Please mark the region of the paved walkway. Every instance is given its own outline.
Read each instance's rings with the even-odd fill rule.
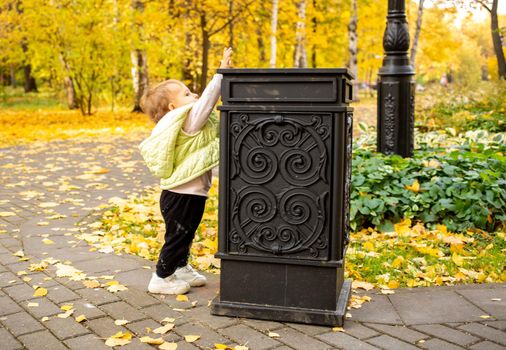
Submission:
[[[382,295],[377,291],[368,292],[373,300],[359,309],[352,309],[343,332],[332,331],[331,327],[325,327],[210,316],[207,303],[217,294],[218,276],[209,276],[210,282],[207,287],[193,290],[188,294],[189,302],[176,301],[175,297],[152,296],[147,293],[146,286],[154,263],[132,256],[120,256],[90,251],[86,244],[75,239],[76,223],[92,222],[99,213],[94,208],[114,196],[125,196],[155,182],[146,172],[136,152],[137,140],[113,139],[101,143],[66,141],[0,150],[0,321],[0,349],[105,349],[104,340],[119,331],[130,331],[135,335],[131,343],[120,348],[131,349],[155,348],[138,340],[151,329],[161,326],[164,318],[175,318],[175,328],[162,337],[167,341],[176,342],[179,349],[213,349],[215,343],[247,346],[250,350],[271,349],[471,349],[506,349],[506,284],[495,284],[397,290],[391,295]],[[128,290],[112,293],[103,288],[86,288],[81,281],[74,281],[66,277],[57,277],[55,264],[42,271],[29,271],[29,265],[50,257],[68,263],[90,276],[114,275],[114,279],[127,286]],[[59,307],[69,303],[76,310],[70,318],[60,318],[55,316],[64,312]],[[34,286],[45,287],[49,293],[43,297],[33,297]],[[185,342],[184,335],[200,335],[198,340],[192,343]],[[119,318],[130,322],[120,327],[113,322]],[[79,323],[73,318],[83,313],[87,321]],[[27,260],[14,254],[22,249]],[[50,239],[54,244],[43,244],[43,239]],[[268,337],[269,332],[277,333],[279,337]]]

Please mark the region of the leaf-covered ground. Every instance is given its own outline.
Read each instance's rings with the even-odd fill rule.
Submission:
[[[125,136],[130,137],[134,134],[147,134],[152,126],[148,118],[143,114],[123,112],[98,112],[89,116],[82,116],[79,111],[57,110],[17,110],[11,109],[0,112],[0,148],[31,143],[38,141],[43,142],[66,139],[78,138],[82,140],[88,138],[107,138],[113,136]]]
[[[391,232],[381,232],[371,228],[352,233],[346,257],[346,275],[357,282],[366,282],[365,286],[373,286],[384,289],[394,289],[400,287],[408,287],[442,285],[451,285],[463,283],[506,282],[506,262],[504,258],[506,251],[506,238],[504,232],[487,233],[481,230],[470,230],[464,233],[450,233],[444,225],[437,225],[435,230],[429,230],[421,223],[407,219],[395,225]],[[163,237],[164,229],[158,206],[159,191],[152,189],[141,196],[133,196],[127,199],[115,198],[101,220],[92,224],[93,232],[80,236],[96,249],[106,252],[135,254],[156,261]],[[198,229],[191,253],[191,262],[199,269],[216,273],[219,267],[219,261],[213,255],[217,249],[217,180],[215,180],[211,190],[203,220]]]

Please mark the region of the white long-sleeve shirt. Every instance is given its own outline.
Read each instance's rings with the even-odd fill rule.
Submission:
[[[190,135],[194,135],[200,131],[206,123],[220,96],[222,75],[216,73],[203,92],[201,97],[196,101],[188,114],[182,131]],[[207,197],[212,181],[212,169],[202,175],[182,185],[170,189],[170,191],[178,193],[198,195]],[[158,124],[162,123],[164,118],[161,119]]]

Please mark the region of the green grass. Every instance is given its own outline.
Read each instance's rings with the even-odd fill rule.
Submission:
[[[0,109],[4,110],[6,109],[15,111],[24,110],[33,110],[33,111],[42,109],[46,110],[50,109],[55,110],[64,110],[67,106],[60,100],[55,92],[44,89],[42,91],[35,93],[25,93],[22,87],[13,88],[11,87],[0,88]]]

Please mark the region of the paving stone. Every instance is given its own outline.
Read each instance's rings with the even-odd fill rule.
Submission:
[[[148,328],[152,330],[162,326],[161,324],[151,319],[145,319],[145,320],[134,322],[129,322],[129,323],[125,325],[125,327],[132,331],[135,335],[139,336],[143,336],[148,334],[148,332],[147,328]]]
[[[381,336],[373,338],[367,340],[369,343],[384,349],[393,350],[417,350],[417,347],[394,338],[387,335],[381,335]]]
[[[83,283],[83,281],[74,281],[67,278],[59,278],[55,277],[57,278],[52,279],[56,282],[74,291],[79,289],[83,289],[85,287]]]
[[[93,304],[99,306],[103,304],[119,301],[119,297],[102,288],[89,289],[88,287],[83,289],[74,291]]]
[[[138,263],[120,256],[112,255],[106,255],[105,257],[99,258],[95,258],[90,260],[84,261],[74,262],[73,266],[78,269],[88,274],[98,274],[102,272],[111,273],[111,267],[121,267],[121,270],[124,271],[132,270],[139,267]]]
[[[155,305],[147,307],[141,310],[143,313],[152,318],[158,322],[162,320],[167,317],[175,319],[174,325],[180,325],[189,321],[179,312],[173,310],[166,305],[162,304],[159,305]]]
[[[316,337],[338,348],[343,349],[372,350],[377,348],[371,345],[342,332],[331,332],[320,335]]]
[[[0,287],[2,288],[12,286],[16,284],[19,284],[24,282],[16,275],[10,271],[6,272],[4,272],[0,273]],[[11,283],[14,279],[17,282]]]
[[[286,325],[299,331],[300,332],[313,336],[319,334],[320,334],[328,332],[331,327],[325,326],[319,326],[303,324],[293,323],[286,323]]]
[[[499,344],[506,346],[506,333],[491,327],[489,327],[479,323],[471,323],[458,327],[461,329],[485,339],[490,340]]]
[[[64,319],[56,317],[52,318],[43,324],[52,331],[59,339],[64,340],[68,338],[84,335],[89,333],[89,331],[79,323],[78,324],[72,316]]]
[[[500,345],[493,343],[489,341],[484,341],[479,343],[478,343],[470,347],[469,348],[469,349],[474,350],[504,350],[504,347]]]
[[[122,272],[115,274],[115,279],[119,281],[120,283],[129,287],[130,288],[134,288],[143,291],[147,291],[147,287],[152,275],[152,271],[141,268],[141,264],[139,261],[138,265],[135,265],[136,269],[130,271]],[[124,269],[127,267],[120,266]]]
[[[331,346],[320,341],[314,338],[308,336],[298,331],[288,327],[287,327],[274,331],[280,335],[276,340],[286,344],[291,347],[295,349],[305,350],[309,349],[314,350],[324,350],[331,349]]]
[[[352,322],[348,321],[344,324],[344,328],[347,334],[359,339],[364,339],[372,337],[378,335],[378,332],[373,329],[366,327],[361,324],[357,322]]]
[[[73,305],[75,310],[74,315],[74,316],[85,315],[88,320],[90,320],[101,317],[105,316],[105,313],[97,307],[91,303],[90,303],[85,300],[80,300],[76,301],[73,301]]]
[[[22,308],[14,301],[9,297],[7,296],[2,296],[4,297],[0,297],[0,316],[3,316],[22,311]]]
[[[141,308],[161,303],[160,301],[147,293],[134,288],[130,288],[127,290],[122,292],[118,295],[121,299],[138,308]]]
[[[231,341],[225,338],[221,335],[216,332],[209,329],[198,324],[192,323],[187,323],[180,326],[176,326],[173,331],[174,332],[183,337],[185,335],[200,335],[201,338],[194,342],[195,345],[206,348],[214,348],[214,343],[220,343],[230,345]]]
[[[479,339],[471,335],[455,329],[441,325],[418,325],[412,327],[415,329],[425,333],[465,347],[466,346],[479,340]]]
[[[463,296],[488,314],[493,316],[497,318],[506,318],[506,288],[496,288],[492,289],[477,289],[457,290],[457,292]],[[496,298],[502,299],[499,301],[492,301]]]
[[[23,311],[18,313],[9,315],[2,318],[1,320],[3,324],[13,335],[17,336],[38,331],[44,329],[41,323],[40,323],[27,313]]]
[[[100,308],[106,313],[115,319],[124,319],[130,321],[136,321],[141,320],[147,317],[139,310],[134,308],[125,302],[121,301],[117,302],[103,305]]]
[[[485,323],[487,324],[486,325],[490,326],[503,331],[506,331],[506,321],[489,321]]]
[[[132,338],[131,342],[130,343],[126,345],[121,347],[122,350],[153,350],[153,347],[152,347],[148,344],[140,342],[141,341],[137,338]]]
[[[125,332],[126,328],[114,324],[114,319],[107,317],[103,317],[96,319],[87,321],[87,327],[94,333],[103,338],[107,338],[115,334],[120,331]]]
[[[35,286],[47,288],[58,285],[58,282],[53,279],[52,278],[48,280],[43,280],[46,278],[50,278],[49,276],[43,273],[37,272],[39,273],[34,273],[27,276],[28,277],[32,279],[26,283],[30,284],[31,286]]]
[[[24,300],[33,299],[34,289],[28,285],[24,283],[20,284],[9,287],[3,288],[3,291],[13,299],[17,302],[26,301]]]
[[[274,330],[285,327],[282,323],[278,322],[262,320],[250,319],[240,319],[241,323],[243,323],[251,327],[260,331],[266,332]]]
[[[397,312],[386,295],[373,295],[371,301],[367,303],[363,304],[362,308],[349,311],[352,314],[352,318],[349,320],[364,322],[370,322],[392,324],[402,324],[402,320]]]
[[[425,349],[434,350],[460,350],[464,349],[464,348],[447,342],[440,339],[438,339],[434,338],[426,341],[420,344],[419,345]]]
[[[280,344],[279,342],[268,336],[263,333],[241,324],[223,329],[221,332],[223,334],[234,341],[239,344],[246,344],[247,342],[249,348],[260,350],[268,349]]]
[[[69,339],[64,342],[66,346],[73,350],[91,350],[89,349],[98,350],[106,350],[111,348],[105,345],[105,341],[93,334],[88,334],[86,335]]]
[[[238,323],[240,319],[231,317],[221,316],[217,316],[211,315],[209,307],[205,306],[200,306],[202,307],[198,307],[191,309],[185,313],[185,317],[187,317],[195,321],[206,324],[208,326],[213,329],[218,329],[231,326]]]
[[[199,349],[198,347],[190,343],[187,343],[186,341],[182,341],[177,343],[177,350],[194,350]],[[253,350],[252,348],[251,350]]]
[[[366,325],[379,331],[379,332],[388,334],[394,337],[410,343],[415,343],[420,340],[430,338],[424,334],[410,329],[404,326],[392,326],[380,324],[368,323]]]
[[[390,299],[406,325],[443,323],[452,322],[469,322],[481,319],[478,316],[484,314],[481,310],[467,301],[460,295],[452,291],[442,291],[435,289],[425,289],[424,291],[411,293],[403,293],[390,295]],[[416,303],[412,302],[416,299]]]
[[[45,316],[52,316],[63,312],[58,306],[51,301],[46,298],[38,298],[36,299],[28,300],[21,303],[21,304],[25,309],[28,312],[36,318],[39,319]],[[40,304],[36,307],[28,307],[28,303],[33,303],[31,302]]]
[[[19,337],[19,340],[25,345],[26,349],[41,350],[55,350],[66,349],[66,347],[62,344],[60,342],[56,337],[52,335],[49,331],[45,330],[45,331],[28,334],[23,336]]]
[[[66,302],[69,302],[78,299],[80,299],[80,296],[75,293],[71,290],[62,285],[58,285],[47,288],[48,291],[47,298],[58,304]]]
[[[0,332],[1,348],[3,350],[14,350],[21,349],[23,348],[22,344],[17,341],[6,329],[2,328],[0,328]]]

